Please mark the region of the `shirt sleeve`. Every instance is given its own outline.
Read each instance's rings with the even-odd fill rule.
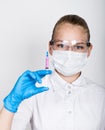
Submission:
[[[33,106],[34,102],[33,104],[33,97],[32,97],[28,99],[25,99],[20,105],[17,112],[15,113],[13,121],[11,130],[25,130],[31,119],[32,118]]]

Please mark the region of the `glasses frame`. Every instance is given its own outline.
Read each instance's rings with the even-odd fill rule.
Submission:
[[[86,41],[79,42],[76,40],[71,40],[71,42],[66,40],[51,40],[50,43],[50,45],[54,46],[55,43],[59,42],[66,43],[64,45],[67,43],[71,43],[72,45],[70,47],[68,44],[68,48],[69,48],[73,51],[75,51],[75,49],[73,49],[73,45],[74,46],[78,43],[79,44],[80,43],[81,45],[81,43],[86,45],[87,46],[87,50],[91,45],[91,43],[89,41],[85,42]],[[86,52],[86,50],[76,50],[76,52]],[[62,49],[61,50],[67,51],[69,49],[64,49],[66,50]],[[54,50],[56,50],[55,48]],[[63,45],[63,44],[62,43],[62,45]],[[57,48],[57,50],[58,50],[58,49]],[[60,49],[59,49],[59,50],[60,50]]]

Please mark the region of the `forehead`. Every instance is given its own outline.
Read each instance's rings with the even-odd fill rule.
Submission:
[[[76,28],[81,30],[82,31],[86,31],[86,29],[81,26],[76,24],[66,23],[61,23],[57,25],[55,31],[57,31],[63,29],[71,29],[69,30],[73,29],[77,29]]]
[[[54,39],[67,40],[87,40],[88,38],[87,30],[82,27],[82,26],[70,24],[71,23],[64,23],[57,25],[57,26],[54,33]]]

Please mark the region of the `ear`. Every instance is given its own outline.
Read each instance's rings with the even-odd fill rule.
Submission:
[[[93,46],[91,43],[90,48],[89,46],[87,53],[89,54],[87,56],[89,57],[91,53]]]
[[[51,46],[49,41],[49,52],[51,56],[53,51],[52,44]]]

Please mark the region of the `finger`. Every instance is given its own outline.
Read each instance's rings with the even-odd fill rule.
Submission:
[[[41,77],[36,73],[38,72],[31,72],[31,71],[27,74],[36,82],[37,80],[38,83],[42,83]]]
[[[42,77],[43,77],[48,74],[51,74],[53,72],[50,70],[37,70],[39,71],[35,71]]]
[[[42,80],[41,80],[45,75],[50,74],[53,72],[50,70],[38,70],[37,72],[36,70],[35,76],[36,74],[37,81],[40,83],[42,83]]]
[[[39,83],[42,83],[42,78],[41,80],[42,76],[41,78],[38,73],[34,73],[35,77],[36,77],[36,81]]]
[[[35,79],[33,80],[37,79],[36,75],[37,77],[36,73],[33,72],[29,70],[27,70],[27,72],[26,70],[24,74],[23,72],[24,76],[28,76],[33,79]]]

